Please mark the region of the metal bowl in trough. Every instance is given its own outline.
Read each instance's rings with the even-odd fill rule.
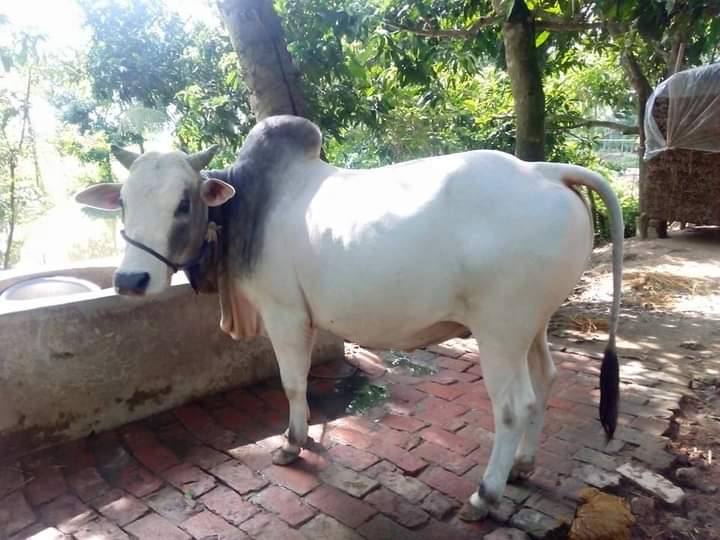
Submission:
[[[100,287],[96,284],[89,281],[68,276],[43,276],[28,279],[15,283],[3,291],[0,295],[0,301],[18,301],[60,296],[100,291]]]

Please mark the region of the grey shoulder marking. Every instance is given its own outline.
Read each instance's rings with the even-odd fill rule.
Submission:
[[[283,172],[290,163],[299,159],[319,159],[322,137],[319,128],[309,120],[300,117],[283,115],[269,117],[259,123],[251,130],[238,154],[236,162],[229,168],[221,171],[206,171],[207,176],[213,175],[231,184],[236,189],[236,195],[221,207],[223,232],[222,236],[225,270],[236,277],[247,277],[252,273],[262,253],[266,221],[276,197],[276,192],[283,187]]]

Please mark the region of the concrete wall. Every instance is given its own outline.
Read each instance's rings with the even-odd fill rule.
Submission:
[[[134,300],[117,297],[110,288],[99,292],[44,299],[0,310],[0,459],[114,427],[173,407],[198,397],[239,385],[247,385],[276,374],[277,366],[268,340],[263,337],[236,343],[220,331],[218,299],[215,295],[194,295],[186,283],[176,283],[162,296],[152,299]],[[319,337],[314,356],[315,362],[343,356],[343,342],[337,338],[324,333]],[[104,273],[96,268],[73,276],[87,279],[92,273]],[[8,279],[0,282],[0,292],[12,282]],[[74,275],[71,271],[63,271],[62,275]],[[92,279],[103,283],[106,278]]]

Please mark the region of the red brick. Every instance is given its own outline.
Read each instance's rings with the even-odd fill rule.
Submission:
[[[148,511],[148,507],[141,501],[133,496],[123,492],[117,488],[106,493],[93,501],[92,504],[100,513],[118,525],[123,526],[133,521]]]
[[[359,533],[369,540],[381,539],[404,540],[410,540],[417,538],[416,534],[391,520],[383,515],[378,515],[358,529]],[[448,537],[442,536],[443,540]]]
[[[462,356],[466,351],[462,348],[453,344],[445,343],[440,344],[432,345],[426,348],[426,350],[445,357],[456,358]]]
[[[475,465],[473,461],[447,449],[429,442],[424,442],[412,451],[413,454],[432,463],[439,465],[456,474],[462,475]]]
[[[223,428],[218,426],[217,430],[212,436],[208,436],[205,442],[210,446],[222,452],[226,452],[245,443],[245,439],[241,437],[232,431]]]
[[[213,411],[213,415],[219,424],[228,429],[237,432],[248,434],[257,432],[260,426],[258,424],[248,412],[231,407],[223,407],[223,408]]]
[[[256,392],[257,397],[259,398],[272,408],[279,412],[285,413],[288,409],[289,403],[283,390],[274,388],[266,388],[268,389],[263,389]]]
[[[328,434],[331,439],[357,448],[366,449],[372,445],[372,438],[366,434],[357,431],[353,429],[349,429],[342,427],[333,427]]]
[[[48,524],[55,526],[61,531],[68,534],[72,534],[95,516],[94,511],[77,498],[71,495],[63,495],[41,507],[40,512],[43,521]]]
[[[174,413],[186,429],[195,435],[201,440],[205,442],[217,436],[220,427],[215,423],[210,415],[206,411],[196,404],[190,404],[175,409]]]
[[[474,441],[447,431],[435,426],[432,426],[420,432],[421,437],[427,441],[435,444],[462,455],[466,455],[478,447],[479,443]]]
[[[332,464],[326,456],[327,454],[322,446],[315,451],[305,448],[301,450],[300,459],[296,462],[295,466],[311,474],[318,474],[332,465]]]
[[[193,504],[188,504],[188,501],[181,492],[169,486],[167,486],[145,498],[144,500],[154,511],[175,524],[181,523],[200,510],[198,506]]]
[[[461,418],[470,426],[476,425],[489,432],[494,432],[494,421],[492,411],[471,411]]]
[[[449,401],[451,401],[463,395],[464,391],[453,385],[444,385],[433,382],[427,382],[417,386],[418,389],[442,399]]]
[[[663,435],[669,427],[669,421],[663,419],[644,417],[636,417],[630,425],[634,428],[644,432],[659,436]]]
[[[114,524],[103,518],[98,518],[81,526],[72,536],[78,540],[129,540],[129,536]]]
[[[480,356],[475,352],[467,352],[460,357],[461,360],[474,364],[479,365],[480,363]]]
[[[156,442],[152,442],[134,447],[132,451],[135,458],[153,472],[157,473],[173,467],[179,463],[174,454],[168,449]]]
[[[19,463],[8,463],[3,466],[0,466],[0,499],[5,495],[20,488],[24,485],[25,480],[21,464]]]
[[[413,417],[389,414],[384,416],[381,420],[382,423],[390,428],[403,431],[412,432],[417,431],[428,425],[423,421]]]
[[[415,474],[426,467],[427,463],[423,460],[407,451],[399,447],[389,444],[378,443],[368,450],[376,455],[391,462],[410,474]]]
[[[443,423],[447,422],[451,419],[463,415],[468,411],[468,407],[456,402],[451,403],[434,397],[428,397],[420,403],[414,416],[428,422],[435,423]]]
[[[555,491],[561,483],[558,472],[549,470],[539,466],[537,466],[529,478],[529,482],[540,489],[551,492]],[[566,462],[565,472],[566,474],[569,467]]]
[[[87,439],[79,439],[79,440],[68,442],[54,449],[59,464],[63,466],[63,469],[66,475],[71,475],[84,469],[90,467],[94,467],[96,464],[95,459],[88,446]]]
[[[379,459],[372,454],[346,445],[339,444],[331,448],[328,453],[332,460],[337,463],[344,465],[356,471],[362,471],[376,463]]]
[[[0,538],[5,538],[21,530],[35,522],[35,515],[21,492],[15,492],[0,499]]]
[[[289,527],[281,520],[272,514],[263,512],[258,514],[249,520],[242,524],[241,528],[245,530],[254,540],[306,540],[306,538],[298,531]]]
[[[203,496],[198,500],[214,513],[219,515],[229,522],[237,526],[244,522],[261,510],[255,505],[242,499],[237,493],[224,486],[219,486]]]
[[[373,445],[382,444],[389,444],[403,448],[409,445],[412,445],[412,441],[416,438],[417,435],[406,432],[390,429],[383,425],[379,425],[377,431],[372,435]]]
[[[117,429],[117,431],[120,435],[126,446],[132,449],[155,444],[157,441],[152,431],[147,426],[140,422],[132,422],[134,423],[126,424]]]
[[[272,462],[271,450],[266,447],[255,444],[247,444],[228,450],[228,453],[236,459],[241,461],[253,470],[256,471],[260,471],[269,466]]]
[[[131,493],[137,497],[143,497],[159,489],[164,484],[161,480],[147,470],[131,465],[122,470],[116,481],[117,486]]]
[[[557,397],[551,397],[548,401],[548,407],[555,408],[568,411],[572,410],[576,403]]]
[[[316,476],[310,472],[298,466],[297,462],[289,466],[283,466],[271,465],[263,471],[264,475],[272,480],[273,483],[283,486],[302,496],[306,494],[318,486],[320,483]]]
[[[77,494],[80,499],[86,502],[107,492],[111,488],[100,475],[95,467],[88,467],[68,477],[67,481],[72,490]]]
[[[561,456],[567,457],[572,456],[582,448],[580,445],[552,437],[551,437],[542,443],[542,450]]]
[[[403,498],[384,488],[380,488],[367,495],[364,500],[373,505],[380,511],[397,522],[406,527],[413,528],[425,523],[428,519],[428,515],[416,506],[408,502]]]
[[[339,521],[352,528],[356,528],[361,524],[378,512],[375,509],[366,503],[350,496],[332,487],[323,485],[306,497],[306,502],[323,512],[333,517]]]
[[[465,501],[477,488],[477,484],[466,479],[462,478],[439,467],[431,467],[421,474],[420,479],[431,487],[459,501]]]
[[[138,538],[138,540],[190,540],[190,536],[185,533],[166,519],[156,514],[152,513],[140,519],[125,527],[128,532]]]
[[[481,392],[469,392],[457,398],[454,403],[462,404],[467,406],[474,410],[492,411],[492,404],[489,398]]]
[[[309,522],[302,526],[300,530],[308,539],[327,540],[363,540],[360,536],[352,530],[331,517],[324,514],[319,514]]]
[[[203,472],[198,468],[188,464],[184,463],[165,471],[163,475],[168,482],[185,494],[190,494],[191,498],[196,498],[212,489],[216,486],[216,482],[213,477]]]
[[[428,512],[437,519],[440,520],[444,519],[458,504],[454,500],[450,499],[436,491],[432,491],[422,503],[422,508]]]
[[[264,402],[245,389],[237,389],[226,392],[225,395],[226,401],[238,409],[245,411],[255,413],[264,410],[265,406]]]
[[[226,455],[207,446],[195,446],[189,451],[185,457],[186,461],[204,469],[208,470],[219,464],[229,460],[230,458]]]
[[[303,502],[296,494],[284,488],[276,486],[270,486],[258,494],[253,498],[253,502],[276,514],[287,523],[294,527],[298,526],[312,518],[315,514],[314,510]]]
[[[52,466],[47,466],[32,471],[31,476],[33,478],[25,487],[25,493],[30,504],[34,506],[40,505],[53,499],[66,492],[67,488],[61,472],[58,467]]]
[[[268,482],[262,478],[254,474],[252,470],[245,465],[235,460],[220,464],[211,470],[212,474],[237,491],[241,494],[244,494],[252,491],[256,491],[266,486]]]
[[[438,360],[438,365],[446,369],[458,372],[463,372],[468,368],[472,367],[472,363],[455,358],[441,357]]]
[[[480,365],[474,365],[466,371],[468,373],[475,374],[479,376],[480,377],[484,376],[483,375],[482,369]]]
[[[50,527],[43,524],[36,524],[23,530],[8,538],[8,540],[67,540],[69,537],[54,527]],[[7,537],[0,537],[4,539]]]
[[[195,538],[213,538],[216,540],[234,540],[243,538],[247,538],[244,532],[233,526],[219,516],[205,510],[191,517],[180,525],[184,529]]]
[[[454,371],[446,369],[441,369],[436,373],[435,377],[440,378],[445,378],[452,379],[456,382],[463,384],[467,384],[475,382],[480,378],[479,375],[468,372],[464,372]],[[431,381],[434,377],[430,377]]]
[[[420,391],[409,385],[397,384],[389,384],[388,389],[389,393],[393,400],[397,400],[412,403],[418,403],[426,397],[425,393]]]
[[[350,364],[357,367],[371,377],[377,377],[385,374],[386,370],[382,360],[376,355],[364,349],[358,349],[346,354],[346,361]]]

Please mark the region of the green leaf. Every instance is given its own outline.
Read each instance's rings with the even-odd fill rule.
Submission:
[[[550,35],[550,31],[545,30],[536,36],[535,43],[536,48],[538,48],[543,45],[542,44],[546,42]]]

